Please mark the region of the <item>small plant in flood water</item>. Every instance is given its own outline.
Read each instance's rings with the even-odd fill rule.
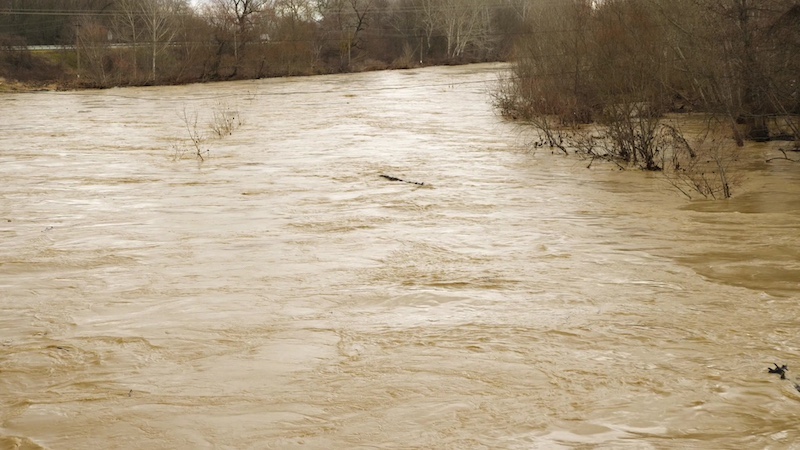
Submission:
[[[739,167],[739,149],[732,140],[723,137],[717,127],[709,125],[706,129],[704,134],[692,139],[687,138],[679,129],[671,126],[664,126],[663,130],[670,143],[671,152],[663,158],[663,173],[666,181],[690,199],[697,194],[705,198],[718,199],[732,197],[732,189],[739,181],[741,171]]]
[[[242,125],[242,120],[238,111],[230,109],[227,104],[219,104],[212,112],[212,119],[209,126],[213,133],[219,138],[230,135],[238,128]]]
[[[177,143],[173,145],[173,160],[181,160],[185,154],[191,150],[192,154],[201,162],[205,161],[204,155],[207,157],[211,150],[206,147],[208,140],[207,133],[206,135],[198,124],[199,120],[197,111],[189,112],[185,107],[179,116],[182,121],[187,134],[182,143]],[[208,124],[209,131],[219,139],[233,134],[233,131],[240,127],[243,123],[240,114],[236,111],[229,108],[225,104],[220,104],[212,109],[210,122]]]
[[[187,133],[189,145],[193,148],[197,160],[204,161],[203,153],[209,153],[208,149],[203,150],[203,146],[205,138],[198,128],[198,114],[196,111],[191,114],[184,108],[181,115],[182,120]],[[182,159],[183,154],[186,152],[186,148],[178,145],[174,145],[174,160]]]

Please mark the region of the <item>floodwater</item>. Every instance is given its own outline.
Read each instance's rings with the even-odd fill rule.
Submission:
[[[800,393],[794,386],[800,366],[800,165],[784,161],[763,162],[776,149],[763,143],[746,148],[746,179],[728,201],[688,201],[656,176],[614,168],[544,151],[527,151],[525,132],[494,115],[488,94],[502,66],[478,65],[187,86],[3,95],[0,104],[0,448],[293,449],[556,449],[561,448],[692,449],[800,448]],[[243,123],[229,135],[212,139],[209,123],[236,112]],[[197,131],[205,161],[194,158],[189,133]],[[771,363],[788,364],[787,380],[766,372]],[[380,173],[425,185],[386,180]]]

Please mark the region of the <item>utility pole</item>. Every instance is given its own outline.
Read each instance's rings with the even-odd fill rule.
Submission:
[[[81,23],[76,21],[75,26],[75,49],[77,57],[77,78],[80,78],[81,74],[81,69],[80,44],[80,35]]]
[[[351,69],[351,61],[353,42],[353,34],[348,28],[348,39],[347,46],[348,44],[347,51],[348,51],[347,58],[347,71],[349,72]]]

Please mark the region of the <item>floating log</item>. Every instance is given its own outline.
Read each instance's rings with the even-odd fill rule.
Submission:
[[[383,174],[381,174],[380,177],[384,178],[390,181],[395,181],[407,183],[412,184],[419,185],[421,186],[426,184],[424,182],[420,182],[410,181],[395,177]]]

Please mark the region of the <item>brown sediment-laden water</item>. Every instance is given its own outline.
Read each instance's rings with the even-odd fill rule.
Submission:
[[[800,440],[800,394],[795,387],[800,367],[800,166],[786,161],[764,162],[772,144],[749,145],[745,180],[729,201],[688,201],[655,174],[619,170],[542,150],[527,151],[524,130],[495,116],[488,96],[503,66],[479,65],[202,85],[3,95],[0,105],[0,448],[292,449],[427,448],[445,449],[670,448],[794,448]],[[208,124],[234,120],[231,134],[217,139]],[[787,365],[786,380],[766,370],[775,363]]]

